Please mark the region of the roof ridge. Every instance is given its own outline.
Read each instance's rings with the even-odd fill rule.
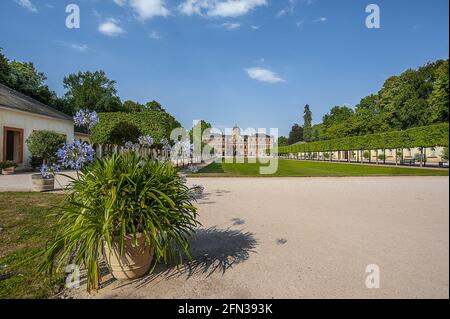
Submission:
[[[52,112],[69,120],[73,120],[74,119],[70,116],[51,107],[33,98],[7,86],[1,83],[0,82],[0,87],[2,87],[21,98],[25,99],[26,100],[31,103],[35,103],[39,105]]]

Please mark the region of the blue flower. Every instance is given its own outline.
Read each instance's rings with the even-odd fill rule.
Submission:
[[[139,137],[139,143],[140,145],[145,146],[151,147],[152,146],[154,142],[153,138],[149,135],[145,135],[147,136],[143,136]]]
[[[138,148],[139,146],[139,144],[136,144],[130,141],[127,141],[124,146],[125,149],[131,149]]]
[[[99,119],[98,114],[94,111],[92,112],[88,110],[82,109],[76,113],[73,119],[74,119],[74,123],[78,126],[83,126],[89,128],[87,129],[92,129],[99,121]]]
[[[42,178],[46,179],[54,177],[55,173],[59,171],[60,170],[60,166],[56,164],[52,164],[51,166],[44,164],[40,167],[40,171]]]
[[[57,156],[61,165],[65,167],[74,169],[79,170],[87,163],[93,162],[95,152],[91,145],[82,142],[76,139],[73,143],[66,143],[62,148],[57,151]]]

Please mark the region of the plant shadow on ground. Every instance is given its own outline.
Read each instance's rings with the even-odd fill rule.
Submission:
[[[166,265],[162,263],[158,264],[153,272],[142,278],[125,283],[120,284],[116,289],[132,284],[139,288],[156,281],[167,280],[176,277],[187,276],[186,281],[194,276],[204,276],[207,278],[216,273],[223,274],[237,264],[245,262],[250,256],[250,253],[255,253],[257,242],[253,233],[236,230],[226,229],[219,229],[215,226],[208,229],[199,229],[192,240],[190,251],[192,259],[190,261],[186,258],[181,266],[172,265]]]

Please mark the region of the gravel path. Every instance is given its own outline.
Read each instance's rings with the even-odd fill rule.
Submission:
[[[65,292],[66,297],[89,298],[423,298],[449,298],[449,177],[371,177],[367,178],[213,178],[209,179],[197,178],[189,182],[205,185],[205,196],[198,203],[200,218],[203,225],[192,244],[193,262],[179,269],[159,265],[154,274],[133,282],[114,281],[107,275],[104,279],[104,287],[97,294],[87,295],[82,288]],[[371,263],[380,267],[380,289],[369,289],[365,287],[366,267]]]

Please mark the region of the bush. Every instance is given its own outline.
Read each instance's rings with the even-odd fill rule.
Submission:
[[[119,243],[119,249],[123,252],[123,240],[128,236],[144,235],[147,244],[155,247],[156,264],[162,259],[165,262],[174,261],[181,264],[184,255],[189,256],[188,245],[191,236],[198,224],[196,209],[191,203],[190,189],[186,186],[176,170],[171,164],[148,160],[138,156],[133,152],[127,152],[121,155],[114,155],[107,159],[97,160],[90,166],[82,169],[79,179],[73,181],[71,185],[72,189],[63,207],[63,214],[61,218],[62,230],[44,252],[44,262],[39,269],[53,272],[55,260],[57,270],[65,266],[71,255],[75,251],[72,263],[85,266],[87,270],[87,290],[99,288],[98,276],[100,252],[104,242],[111,246],[112,242]]]
[[[32,132],[26,141],[29,150],[33,157],[37,158],[41,158],[44,163],[46,163],[54,161],[56,157],[56,152],[59,148],[63,146],[66,140],[64,136],[55,132],[46,130],[39,130]]]
[[[355,136],[338,139],[322,141],[284,147],[279,147],[278,152],[280,154],[303,152],[349,151],[363,149],[368,150],[425,147],[449,146],[449,123],[442,123],[440,124],[414,128],[402,131],[397,131],[361,136]]]
[[[139,129],[134,125],[130,123],[126,122],[119,122],[111,131],[108,138],[109,144],[121,145],[123,146],[127,142],[137,143],[139,138],[141,134]]]
[[[368,151],[364,151],[363,155],[364,159],[368,160],[370,156],[370,152]]]
[[[39,157],[32,156],[30,159],[29,164],[33,169],[35,169],[41,166],[43,162],[43,159]]]
[[[99,116],[100,122],[91,130],[90,139],[91,143],[106,144],[116,144],[118,136],[120,142],[125,139],[121,133],[126,133],[122,130],[118,131],[121,125],[127,125],[135,131],[135,127],[139,132],[138,136],[143,136],[150,135],[157,142],[164,138],[169,139],[171,131],[175,128],[182,126],[169,113],[146,110],[141,112],[127,113],[118,112],[114,113],[100,113]]]
[[[5,162],[0,162],[0,170],[3,169],[5,169],[13,167],[17,167],[17,164],[15,162],[11,161],[3,161]]]
[[[442,159],[446,161],[450,160],[449,159],[449,147],[445,147],[442,155]]]

